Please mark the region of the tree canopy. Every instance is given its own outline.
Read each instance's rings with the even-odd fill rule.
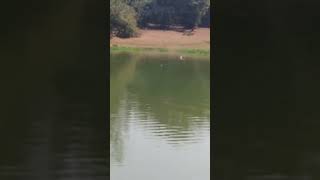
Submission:
[[[152,24],[156,25],[160,28],[164,29],[168,28],[172,26],[181,26],[185,28],[193,28],[199,26],[210,26],[210,0],[140,0],[110,0],[110,31],[113,35],[125,38],[128,37],[137,36],[138,28],[145,28]]]

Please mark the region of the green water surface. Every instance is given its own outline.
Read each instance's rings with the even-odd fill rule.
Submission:
[[[110,154],[111,158],[111,180],[118,180],[132,179],[137,180],[161,180],[165,179],[180,180],[209,180],[210,174],[210,86],[210,61],[197,59],[187,59],[183,61],[174,56],[139,56],[127,54],[111,54],[110,100],[111,122],[110,136],[111,150]]]

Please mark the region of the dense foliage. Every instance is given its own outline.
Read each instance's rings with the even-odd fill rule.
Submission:
[[[209,26],[210,22],[210,0],[110,0],[110,31],[113,35],[121,37],[127,37],[136,36],[138,28],[145,28],[151,24],[155,25],[160,28],[165,29],[174,26],[182,26],[185,28],[193,28],[199,26]]]

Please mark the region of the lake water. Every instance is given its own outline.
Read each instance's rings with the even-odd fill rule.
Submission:
[[[110,97],[111,125],[110,134],[111,180],[125,180],[129,179],[140,180],[210,180],[210,61],[201,59],[191,59],[179,62],[178,57],[160,56],[145,56],[125,54],[111,55]]]

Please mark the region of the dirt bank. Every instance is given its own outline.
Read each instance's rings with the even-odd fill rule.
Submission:
[[[178,49],[206,49],[206,50],[210,49],[210,28],[199,28],[190,33],[188,32],[181,32],[170,30],[140,30],[141,36],[139,37],[123,39],[115,37],[110,40],[110,45],[113,46],[115,45],[120,46],[144,48],[155,48]]]

